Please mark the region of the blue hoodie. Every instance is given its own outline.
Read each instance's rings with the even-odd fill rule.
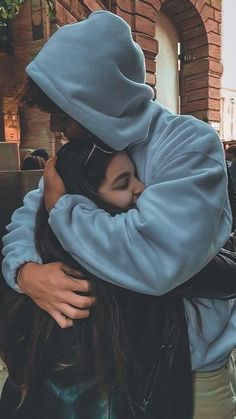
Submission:
[[[188,279],[197,272],[213,258],[229,237],[231,228],[231,217],[227,195],[227,178],[222,145],[215,131],[208,125],[190,116],[174,115],[153,101],[153,90],[145,84],[145,73],[144,56],[139,46],[133,42],[130,28],[123,20],[109,12],[97,11],[83,22],[64,26],[53,35],[33,61],[27,66],[27,73],[60,108],[116,150],[128,149],[136,164],[140,178],[148,186],[137,202],[137,208],[113,217],[97,207],[85,197],[64,195],[50,212],[50,225],[65,249],[87,269],[102,279],[136,291],[148,294],[162,295]],[[186,302],[186,308],[188,315],[193,369],[214,369],[222,365],[235,343],[230,338],[230,321],[235,311],[232,303],[222,302],[211,303],[212,317],[202,309],[205,339],[196,328],[191,326],[194,315],[190,306]],[[41,262],[34,245],[34,227],[35,213],[41,197],[43,186],[41,181],[39,190],[31,192],[25,199],[24,206],[13,214],[12,222],[8,227],[9,234],[4,238],[4,253],[3,272],[8,283],[17,289],[15,282],[15,270],[26,261]],[[217,326],[213,329],[214,315],[218,320]],[[221,345],[227,334],[227,344]]]

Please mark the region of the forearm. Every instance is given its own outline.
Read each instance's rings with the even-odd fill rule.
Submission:
[[[42,182],[38,190],[33,191],[26,195],[23,207],[16,210],[12,216],[11,222],[7,227],[8,234],[3,237],[3,253],[4,257],[2,265],[2,272],[7,283],[13,288],[17,290],[16,277],[17,272],[20,266],[27,262],[33,261],[31,262],[41,263],[42,261],[35,248],[34,232],[35,228],[35,218],[38,207],[42,198],[43,188]]]

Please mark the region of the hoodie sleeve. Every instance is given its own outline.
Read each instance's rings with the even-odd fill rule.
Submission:
[[[162,161],[162,167],[153,178],[153,183],[142,194],[137,202],[137,209],[132,209],[127,212],[113,217],[97,207],[85,197],[64,195],[50,212],[49,223],[63,246],[77,261],[94,274],[103,279],[126,288],[148,294],[161,295],[181,284],[194,275],[214,257],[230,235],[231,225],[231,218],[226,191],[227,179],[224,164],[198,151],[191,151],[190,147],[187,152]]]
[[[39,183],[39,188],[27,194],[24,200],[24,206],[23,206],[15,211],[12,216],[11,222],[7,227],[8,234],[3,237],[3,254],[5,257],[2,264],[2,271],[8,285],[17,291],[20,291],[16,281],[16,273],[19,267],[23,264],[30,261],[32,262],[43,263],[35,248],[34,236],[35,226],[35,219],[36,213],[43,195],[43,180],[41,179]]]

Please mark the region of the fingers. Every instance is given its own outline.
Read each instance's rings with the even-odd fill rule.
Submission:
[[[64,329],[65,328],[72,327],[73,323],[73,320],[67,317],[61,313],[59,312],[51,312],[53,313],[49,313],[54,319],[60,327]]]
[[[59,262],[54,262],[44,265],[40,265],[40,269],[45,269],[44,275],[40,277],[47,278],[47,284],[46,282],[47,287],[53,288],[54,292],[61,290],[61,291],[66,290],[71,290],[69,291],[88,293],[92,291],[92,286],[90,282],[85,279],[78,279],[84,276],[80,272],[69,267]],[[45,284],[45,281],[42,282]]]
[[[70,280],[70,283],[68,280],[66,284],[68,288],[69,289],[76,292],[84,292],[89,293],[87,292],[92,292],[92,286],[91,281],[86,280],[84,276],[81,272],[68,267],[69,266],[63,265],[62,264],[61,268],[64,274],[65,279]]]
[[[85,309],[90,308],[94,305],[96,304],[96,298],[92,296],[83,296],[76,294],[73,292],[69,292],[64,294],[63,301],[72,306],[73,306],[78,309]]]
[[[92,286],[90,282],[90,281],[85,280],[73,279],[69,277],[66,277],[65,280],[66,280],[65,284],[65,288],[68,290],[75,292],[79,292],[86,293],[92,292]]]
[[[85,310],[76,309],[76,308],[71,306],[67,304],[62,304],[61,307],[62,312],[56,311],[49,313],[54,319],[60,327],[64,329],[72,326],[73,324],[73,320],[77,320],[81,319],[88,318],[90,314],[90,311],[85,309]]]
[[[83,273],[79,271],[69,267],[66,265],[62,264],[61,267],[61,268],[65,274],[71,277],[78,279],[83,279],[85,278],[84,274],[81,274]]]
[[[88,318],[90,314],[90,310],[83,309],[85,310],[77,309],[67,304],[62,304],[61,307],[62,313],[68,318],[75,320],[77,319]]]

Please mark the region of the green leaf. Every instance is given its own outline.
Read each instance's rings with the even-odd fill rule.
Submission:
[[[1,12],[1,16],[3,19],[7,19],[8,17],[8,12],[3,8]]]
[[[25,0],[3,0],[1,1],[0,12],[0,20],[3,19],[14,19],[15,16],[19,13],[19,9],[20,5],[24,3]]]

